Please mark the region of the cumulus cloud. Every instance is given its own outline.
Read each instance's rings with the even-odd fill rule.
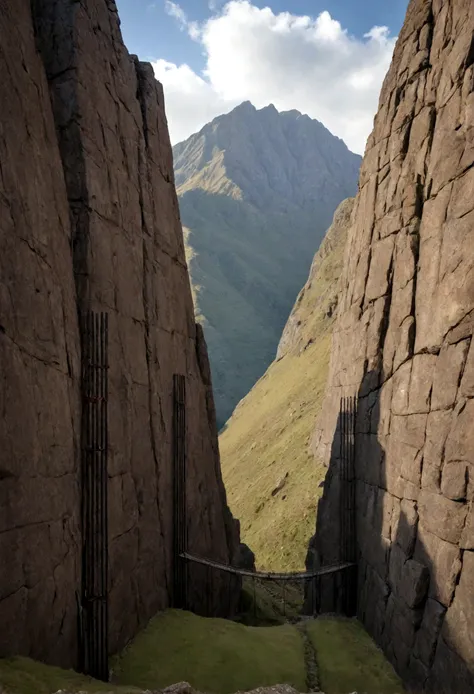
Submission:
[[[294,15],[289,12],[274,13],[269,7],[258,8],[248,0],[231,0],[200,25],[190,22],[178,4],[166,0],[167,10],[202,48],[206,59],[206,66],[202,75],[198,75],[187,65],[176,65],[159,59],[154,64],[156,76],[164,84],[168,118],[173,142],[180,141],[199,129],[215,116],[228,111],[243,100],[250,100],[258,109],[272,103],[280,110],[297,109],[319,120],[335,134],[344,139],[352,150],[362,153],[372,126],[382,82],[390,63],[395,41],[386,27],[371,27],[362,39],[354,38],[327,10],[315,17]]]

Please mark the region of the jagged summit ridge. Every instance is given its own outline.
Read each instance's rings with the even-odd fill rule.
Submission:
[[[344,142],[330,133],[320,122],[295,110],[280,112],[272,104],[257,110],[248,100],[227,114],[218,117],[202,128],[200,132],[173,147],[176,182],[179,194],[197,188],[228,194],[228,180],[239,190],[241,196],[260,209],[270,203],[283,209],[289,203],[306,204],[317,196],[325,195],[324,189],[330,185],[343,189],[346,182],[357,176],[361,157],[350,152]],[[216,186],[216,175],[221,175],[222,186]]]
[[[279,113],[273,105],[258,110],[249,102],[244,102],[230,113],[219,117],[185,142],[174,147],[174,162],[182,222],[186,230],[187,257],[190,269],[197,315],[202,322],[209,346],[219,423],[224,424],[233,408],[247,393],[274,358],[281,333],[298,293],[306,279],[312,259],[339,203],[356,192],[360,157],[351,152],[320,123],[295,111]]]

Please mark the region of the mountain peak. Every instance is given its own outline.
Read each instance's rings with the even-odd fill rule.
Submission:
[[[185,142],[174,148],[175,177],[183,226],[187,229],[186,244],[197,314],[204,324],[213,372],[218,422],[221,426],[274,357],[280,336],[297,294],[307,279],[312,257],[332,219],[335,208],[344,199],[355,194],[361,158],[351,152],[319,122],[297,112],[279,113],[273,103],[258,110],[247,100],[231,113],[219,117]]]
[[[279,114],[279,112],[276,108],[273,103],[271,103],[265,107],[261,109],[261,112],[269,112]]]
[[[246,100],[234,108],[230,113],[253,113],[257,111],[256,107],[248,100]],[[220,117],[224,117],[226,116],[222,116]]]
[[[175,178],[179,193],[196,189],[244,198],[258,209],[265,210],[269,204],[274,209],[287,210],[289,205],[306,206],[323,195],[327,181],[332,181],[340,192],[332,203],[335,207],[340,200],[355,193],[351,185],[357,178],[361,157],[350,152],[344,142],[330,133],[320,122],[295,110],[280,112],[272,103],[259,110],[248,99],[228,113],[220,116],[186,141],[174,147]]]
[[[313,121],[320,122],[315,120],[317,119],[313,119],[307,114],[302,114],[299,110],[295,109],[294,109],[289,110],[280,112],[282,116],[289,116],[297,118],[302,118],[306,119],[310,121]]]

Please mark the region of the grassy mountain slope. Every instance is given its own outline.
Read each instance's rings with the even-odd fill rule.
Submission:
[[[236,409],[220,437],[222,468],[230,506],[235,516],[240,519],[243,541],[252,546],[259,567],[271,570],[294,570],[303,568],[308,542],[314,531],[315,509],[319,487],[326,470],[316,464],[308,446],[315,419],[320,410],[328,372],[331,335],[338,295],[338,281],[342,268],[343,252],[354,199],[348,199],[339,206],[332,225],[314,259],[308,281],[299,295],[281,338],[277,359]]]
[[[280,113],[272,106],[258,111],[247,101],[229,114],[217,118],[200,132],[174,148],[175,174],[197,315],[203,325],[209,349],[219,425],[224,424],[235,406],[263,373],[275,355],[278,341],[296,296],[307,276],[311,257],[321,241],[335,209],[341,200],[355,192],[360,158],[349,151],[343,142],[329,133],[320,123],[295,111]]]

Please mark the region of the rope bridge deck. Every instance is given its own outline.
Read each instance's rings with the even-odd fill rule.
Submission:
[[[181,553],[180,557],[185,560],[236,575],[266,580],[290,581],[310,579],[319,577],[342,571],[356,566],[354,562],[344,562],[323,567],[313,572],[279,573],[263,572],[254,572],[243,569],[239,569],[230,565],[217,562],[200,557],[187,553]]]

